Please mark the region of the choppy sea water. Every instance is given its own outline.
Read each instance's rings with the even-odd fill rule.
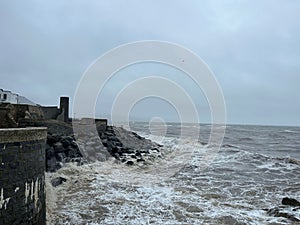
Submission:
[[[123,164],[119,164],[112,160],[105,162],[99,162],[79,167],[71,164],[53,174],[47,174],[48,181],[53,177],[62,176],[68,179],[66,183],[55,188],[47,184],[48,224],[177,224],[267,224],[271,225],[280,224],[293,224],[290,220],[280,217],[268,216],[265,210],[280,206],[282,197],[291,197],[300,200],[300,127],[242,126],[227,126],[223,145],[213,160],[203,166],[203,157],[210,147],[206,145],[210,131],[210,125],[200,125],[200,144],[179,140],[180,132],[180,124],[168,124],[166,138],[150,135],[148,125],[144,123],[132,124],[131,128],[144,136],[161,142],[167,150],[166,159],[161,159],[151,168],[129,167]],[[290,207],[282,209],[300,219],[300,210],[294,211]],[[187,160],[181,157],[183,152],[188,151],[191,147],[194,151]],[[175,172],[170,175],[168,171]]]

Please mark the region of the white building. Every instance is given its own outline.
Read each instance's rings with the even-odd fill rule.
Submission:
[[[0,89],[0,103],[5,103],[18,104],[18,95],[13,93],[10,91],[5,91],[7,90]]]

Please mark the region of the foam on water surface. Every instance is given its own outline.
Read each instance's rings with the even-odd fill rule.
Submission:
[[[281,199],[286,196],[300,198],[300,167],[293,159],[272,157],[263,154],[246,151],[236,147],[228,146],[223,147],[212,162],[202,167],[205,152],[209,151],[209,146],[204,146],[170,137],[159,140],[166,148],[165,158],[159,159],[148,167],[140,166],[129,167],[123,164],[117,163],[113,160],[85,165],[79,167],[71,164],[52,174],[47,174],[47,195],[51,203],[48,208],[48,224],[55,224],[190,224],[292,224],[288,219],[279,217],[267,216],[266,209],[280,206]],[[56,188],[49,188],[49,179],[59,176],[67,177],[67,182]],[[290,206],[282,209],[291,214],[299,218],[299,211],[294,211]],[[184,157],[192,151],[192,157]]]

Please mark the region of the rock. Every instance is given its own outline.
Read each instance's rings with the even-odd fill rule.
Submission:
[[[53,147],[54,147],[55,154],[56,153],[64,152],[65,150],[65,149],[62,144],[63,143],[58,142],[56,143],[55,143]]]
[[[58,153],[56,155],[56,159],[60,162],[64,162],[65,160],[64,159],[66,158],[66,154],[63,152]]]
[[[150,140],[144,138],[134,132],[132,132],[120,127],[107,126],[105,131],[98,130],[98,133],[101,140],[103,146],[107,149],[108,153],[116,159],[128,165],[134,165],[134,162],[141,162],[145,163],[149,160],[153,161],[154,159],[160,157],[156,154],[160,151],[159,147],[163,147],[155,143]],[[132,161],[136,158],[137,160]]]
[[[110,150],[114,147],[113,143],[111,141],[107,141],[106,145],[108,145],[106,147]]]
[[[120,155],[117,153],[115,153],[114,157],[118,160],[120,160]]]
[[[149,154],[149,150],[145,149],[140,150],[140,152],[144,154]]]
[[[61,141],[63,147],[66,148],[71,145],[71,142],[69,138],[71,137],[65,137],[67,138],[63,138]]]
[[[125,163],[126,161],[125,157],[124,159],[123,157],[121,160],[122,163]]]
[[[109,139],[110,141],[115,142],[119,142],[118,138],[114,136],[110,136]]]
[[[54,143],[59,142],[61,140],[61,136],[57,134],[53,134],[52,136]]]
[[[134,132],[132,132],[133,135],[140,140],[144,139],[146,138],[142,137],[136,133]]]
[[[67,152],[67,156],[71,158],[82,157],[81,153],[80,153],[79,149],[75,149],[70,146],[69,146],[66,151]]]
[[[160,152],[158,148],[155,147],[153,148],[150,149],[157,152]]]
[[[107,142],[107,141],[103,142],[102,143],[104,147],[108,147]]]
[[[300,206],[300,202],[295,199],[286,197],[282,199],[282,205],[296,206]]]
[[[121,156],[123,155],[122,148],[119,148],[117,153]]]
[[[74,148],[78,148],[78,146],[77,142],[73,140],[71,143],[71,147]]]
[[[112,147],[112,153],[114,154],[119,152],[119,148],[117,146],[113,146],[115,147]]]
[[[118,141],[117,143],[116,141],[115,145],[118,147],[122,147],[124,145],[122,143]]]
[[[122,148],[121,151],[126,154],[134,154],[134,150],[132,149],[126,148]]]
[[[85,164],[84,163],[84,161],[82,157],[79,157],[75,158],[65,158],[69,161],[66,162],[74,162],[72,163],[76,162],[78,166]]]
[[[276,208],[269,209],[267,212],[268,215],[271,216],[278,217],[282,217],[290,220],[291,221],[295,222],[299,222],[300,220],[293,215],[285,212],[280,212],[279,208],[276,207]]]
[[[55,140],[51,134],[47,134],[47,143],[49,146],[53,146],[53,145],[55,142]]]
[[[56,187],[62,184],[62,183],[67,181],[67,179],[62,177],[58,177],[51,180],[52,187],[53,186],[54,187]]]
[[[127,161],[126,164],[130,166],[134,165],[134,162],[132,161]]]

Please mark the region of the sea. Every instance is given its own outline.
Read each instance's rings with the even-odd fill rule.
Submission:
[[[146,167],[134,166],[127,166],[112,159],[104,162],[96,162],[79,166],[70,163],[55,173],[46,173],[47,207],[47,224],[88,224],[92,225],[103,224],[134,224],[153,224],[164,225],[195,224],[262,225],[300,224],[283,217],[277,217],[268,213],[268,210],[276,208],[281,211],[300,219],[300,208],[280,205],[282,198],[288,197],[300,200],[300,127],[275,126],[237,125],[227,125],[225,135],[222,144],[218,150],[208,144],[212,126],[208,124],[184,124],[185,128],[192,130],[196,127],[200,127],[200,134],[197,143],[181,135],[182,124],[172,123],[150,128],[148,123],[131,123],[129,128],[144,137],[160,143],[166,152],[152,164]],[[66,178],[67,182],[55,188],[51,186],[50,180],[59,176]],[[160,133],[164,130],[164,136],[156,135]],[[212,148],[214,152],[210,154]]]

